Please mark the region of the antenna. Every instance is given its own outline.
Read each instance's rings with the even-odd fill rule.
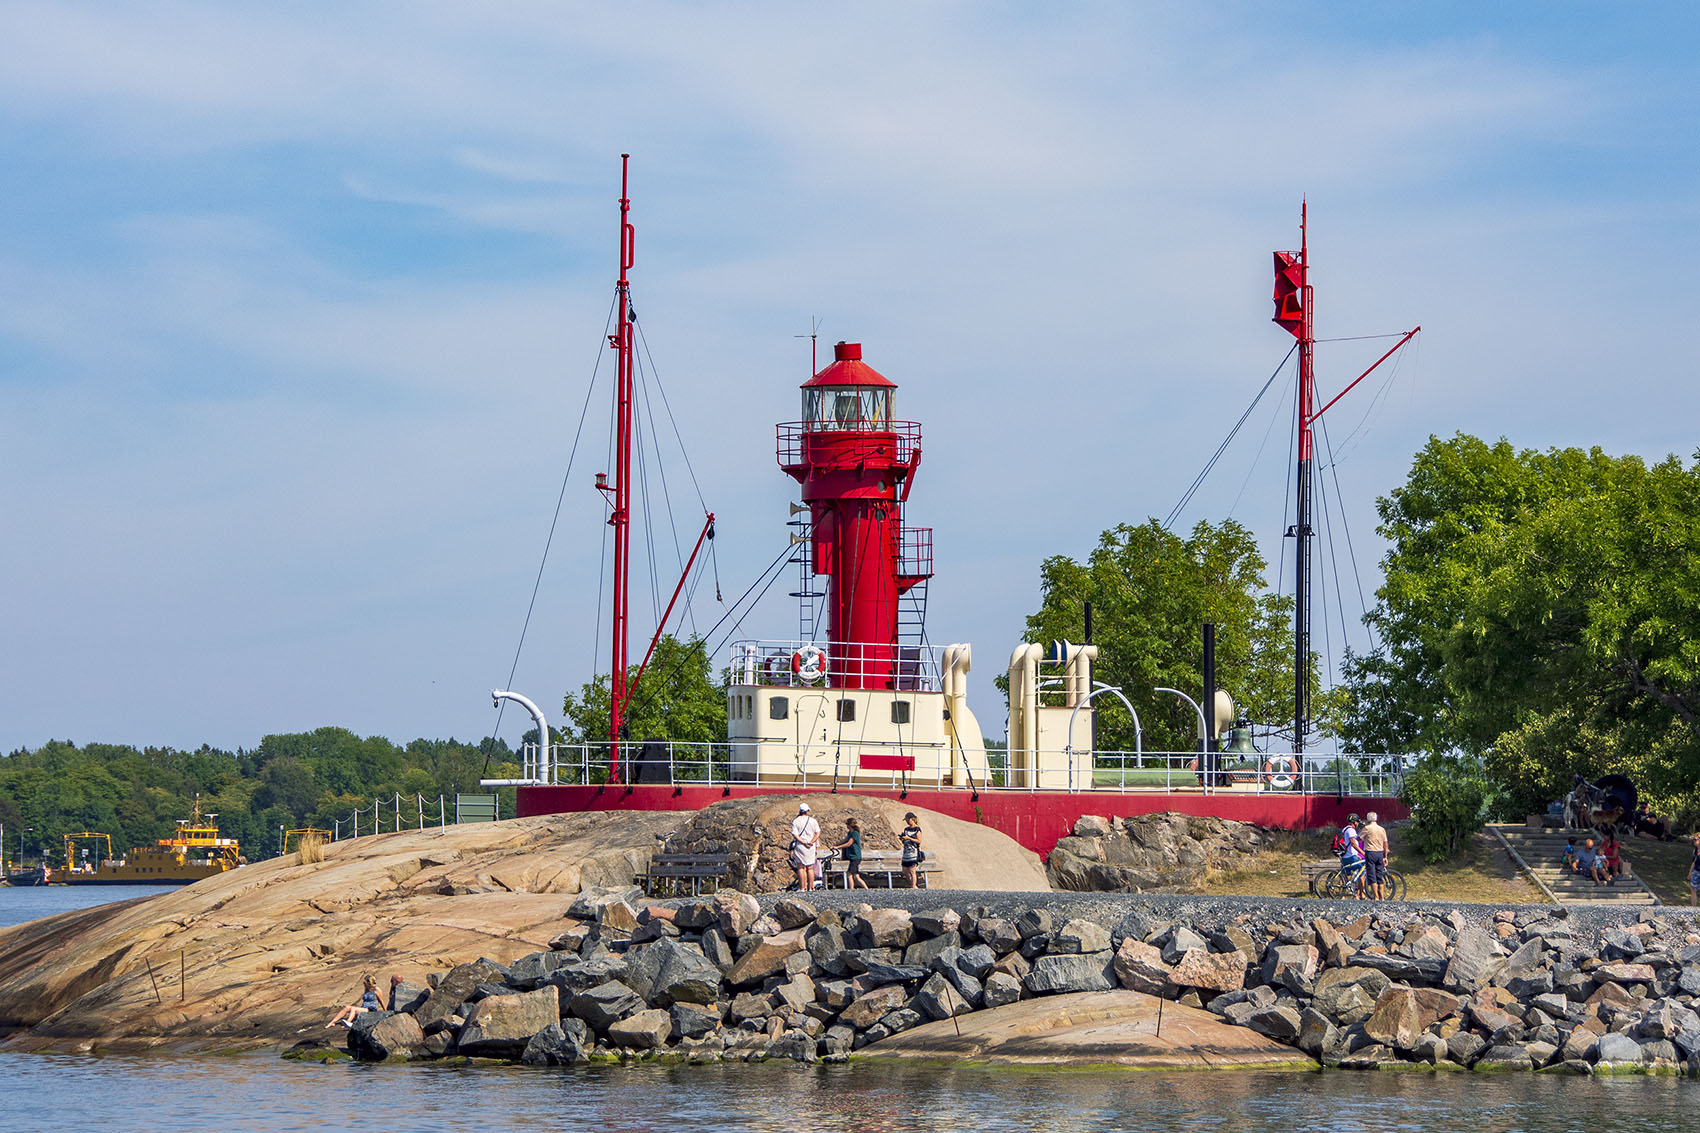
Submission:
[[[811,359],[810,376],[812,377],[818,370],[817,344],[820,321],[819,316],[812,316],[811,321],[811,332],[806,335],[795,335],[794,338],[808,338],[811,342]]]

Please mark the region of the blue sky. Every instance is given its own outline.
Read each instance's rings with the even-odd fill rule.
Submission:
[[[1533,446],[1598,444],[1614,452],[1692,454],[1697,401],[1687,329],[1696,303],[1696,18],[1689,5],[1322,5],[658,4],[55,4],[0,4],[0,409],[3,624],[0,749],[56,738],[233,747],[329,723],[399,739],[489,733],[488,688],[505,683],[611,296],[619,152],[633,153],[636,305],[707,503],[719,516],[719,577],[730,599],[780,550],[791,483],[773,464],[772,424],[794,418],[813,316],[826,340],[859,339],[928,438],[910,518],[937,530],[931,637],[976,644],[973,700],[990,732],[1004,715],[991,681],[1033,606],[1043,556],[1086,553],[1105,526],[1167,513],[1290,343],[1269,320],[1269,251],[1294,246],[1300,197],[1310,198],[1320,336],[1426,329],[1379,397],[1367,386],[1332,412],[1341,496],[1367,589],[1374,584],[1373,499],[1397,486],[1426,436],[1463,430]],[[605,406],[598,393],[515,685],[552,709],[594,666]],[[1181,521],[1237,515],[1279,555],[1287,413],[1268,401]],[[1329,396],[1380,351],[1368,341],[1322,348],[1319,385]],[[780,593],[743,624],[752,635],[789,635],[796,617]],[[668,475],[682,540],[701,518],[679,465]],[[702,591],[697,624],[719,616]],[[650,599],[633,597],[645,637]]]

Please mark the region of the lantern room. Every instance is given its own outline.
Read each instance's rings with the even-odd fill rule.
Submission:
[[[892,426],[893,393],[896,385],[863,362],[861,344],[840,342],[834,346],[834,361],[803,385],[802,413],[804,430],[810,432],[870,431],[889,431]]]

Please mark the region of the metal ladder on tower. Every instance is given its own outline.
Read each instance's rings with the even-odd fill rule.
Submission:
[[[793,553],[790,561],[798,566],[798,590],[788,595],[799,600],[799,629],[798,640],[802,642],[814,642],[817,624],[816,601],[824,596],[824,592],[813,590],[814,580],[811,551],[812,543],[812,525],[808,518],[793,518],[787,525],[800,529],[792,535]]]

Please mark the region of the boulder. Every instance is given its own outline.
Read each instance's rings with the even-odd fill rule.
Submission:
[[[660,1009],[647,1009],[613,1023],[608,1030],[608,1038],[612,1044],[632,1049],[645,1050],[654,1049],[664,1045],[671,1034],[671,1019],[668,1012]]]
[[[587,957],[572,958],[570,962],[559,967],[548,977],[547,983],[560,989],[565,1000],[573,993],[611,981],[623,981],[628,974],[626,957],[607,954],[600,954]]]
[[[1243,987],[1246,971],[1246,958],[1237,951],[1226,953],[1210,953],[1200,947],[1186,950],[1174,965],[1170,978],[1174,985],[1219,991],[1228,991]]]
[[[1109,951],[1110,946],[1110,934],[1104,927],[1092,921],[1077,919],[1068,922],[1051,934],[1050,951],[1054,954],[1076,955]]]
[[[1004,1006],[1017,1001],[1021,998],[1022,988],[1021,982],[1004,972],[992,972],[984,983],[981,996],[981,1007],[988,1009]]]
[[[774,903],[771,914],[781,930],[788,931],[813,923],[816,915],[816,909],[808,903],[795,897],[783,897]]]
[[[630,987],[617,981],[611,981],[577,993],[570,1000],[569,1010],[572,1015],[582,1020],[599,1033],[605,1033],[613,1023],[639,1010],[644,1006],[643,1001]]]
[[[720,929],[717,922],[703,931],[700,944],[705,956],[723,973],[735,963],[736,957],[726,936]]]
[[[914,941],[915,933],[910,912],[895,908],[879,908],[865,914],[860,918],[867,936],[866,944],[873,948],[905,948]]]
[[[457,1038],[455,1048],[458,1053],[478,1057],[518,1058],[522,1055],[531,1037],[550,1024],[560,1022],[559,991],[553,986],[546,986],[534,991],[482,1000],[471,1008]]]
[[[1111,955],[1107,950],[1085,954],[1048,954],[1038,957],[1022,984],[1035,994],[1043,994],[1110,990],[1115,987]]]
[[[1479,1055],[1472,1066],[1477,1069],[1532,1070],[1536,1064],[1526,1044],[1519,1042],[1507,1042],[1493,1045]]]
[[[642,950],[659,958],[646,999],[653,1005],[666,1007],[678,1002],[709,1004],[714,1003],[720,991],[721,971],[697,946],[670,940],[649,944]]]
[[[1318,950],[1313,945],[1272,945],[1265,953],[1261,973],[1262,982],[1268,986],[1285,988],[1299,996],[1311,996],[1314,992],[1314,982],[1319,956]]]
[[[1396,981],[1409,984],[1438,984],[1442,982],[1447,965],[1437,960],[1416,958],[1387,953],[1377,953],[1364,950],[1355,954],[1352,961],[1355,966],[1366,967],[1378,971]]]
[[[1171,965],[1178,963],[1182,955],[1189,951],[1208,951],[1208,944],[1201,935],[1186,926],[1177,926],[1162,947],[1162,959]]]
[[[1121,987],[1149,994],[1162,995],[1171,984],[1171,966],[1163,962],[1161,950],[1128,935],[1114,955],[1113,969]]]
[[[1019,947],[1023,936],[1013,923],[1005,918],[979,918],[976,925],[976,930],[981,940],[997,954],[1001,956]]]
[[[456,966],[444,975],[425,1002],[415,1009],[414,1016],[422,1029],[430,1029],[432,1025],[456,1013],[480,983],[499,978],[501,969],[486,960],[479,960]]]
[[[1322,1013],[1307,1007],[1300,1014],[1300,1027],[1294,1041],[1298,1047],[1314,1057],[1320,1057],[1322,1050],[1335,1039],[1336,1029],[1332,1022]]]
[[[1614,962],[1601,965],[1591,973],[1596,980],[1619,984],[1638,983],[1651,983],[1655,976],[1654,969],[1648,964],[1625,962]]]
[[[1337,1026],[1352,1026],[1368,1018],[1381,994],[1392,982],[1380,972],[1354,965],[1346,968],[1327,969],[1317,979],[1311,1006]]]
[[[986,944],[979,944],[962,951],[956,962],[957,966],[976,979],[984,980],[991,970],[997,959],[995,952]]]
[[[695,1040],[700,1039],[713,1032],[719,1027],[721,1020],[720,1012],[715,1006],[686,1001],[674,1002],[669,1014],[673,1033],[683,1039]]]
[[[567,929],[551,938],[548,945],[551,950],[578,953],[592,931],[591,926],[583,921],[572,925]]]
[[[761,915],[760,905],[753,896],[734,890],[722,889],[713,895],[713,906],[716,912],[719,931],[730,940],[742,936]]]
[[[962,919],[959,913],[949,907],[916,912],[911,915],[911,921],[914,931],[923,938],[937,937],[949,933],[957,933],[961,927]]]
[[[1454,939],[1452,956],[1443,974],[1442,986],[1449,990],[1461,992],[1471,992],[1489,983],[1502,963],[1495,940],[1487,931],[1468,925],[1459,930]]]
[[[1594,1048],[1594,1057],[1596,1064],[1639,1065],[1642,1061],[1642,1046],[1627,1035],[1609,1032],[1600,1036]]]
[[[914,1009],[933,1020],[941,1020],[972,1011],[971,1005],[960,995],[943,974],[935,973],[922,986],[915,996],[913,1003]]]
[[[1112,827],[1108,818],[1095,815],[1082,815],[1076,819],[1072,832],[1075,837],[1088,838],[1109,836],[1112,832]]]
[[[1287,1005],[1277,1005],[1256,1010],[1249,1018],[1248,1025],[1253,1029],[1278,1040],[1291,1042],[1297,1039],[1302,1029],[1303,1023],[1299,1010]]]
[[[405,1061],[422,1055],[425,1044],[425,1034],[412,1014],[374,1011],[357,1016],[347,1035],[347,1049],[358,1061]]]
[[[903,965],[908,966],[918,965],[929,966],[935,958],[947,952],[960,952],[960,939],[956,931],[952,930],[942,934],[919,940],[907,947],[903,954]]]
[[[549,1024],[529,1039],[519,1059],[523,1064],[537,1066],[560,1066],[571,1065],[583,1060],[591,1040],[586,1025],[580,1019],[568,1018],[563,1022]]]
[[[1053,919],[1049,910],[1042,908],[1029,908],[1020,915],[1015,922],[1016,927],[1024,941],[1037,936],[1048,936],[1054,929]]]
[[[861,1030],[872,1026],[889,1012],[903,1005],[907,996],[901,984],[889,984],[864,993],[844,1008],[839,1017],[843,1023]]]
[[[608,887],[590,886],[582,889],[567,910],[567,916],[583,920],[601,922],[607,906],[616,903],[632,904],[642,899],[642,890],[634,885]]]
[[[843,975],[847,970],[842,954],[851,946],[843,928],[836,924],[825,925],[817,924],[805,934],[805,946],[815,964],[831,975]]]
[[[1447,1039],[1448,1056],[1460,1065],[1468,1066],[1472,1065],[1481,1052],[1488,1047],[1486,1041],[1472,1032],[1460,1030]]]
[[[803,950],[805,929],[798,928],[773,935],[761,937],[754,946],[738,958],[725,975],[726,982],[734,987],[754,984],[784,969],[787,958]]]
[[[1436,989],[1412,988],[1391,984],[1378,996],[1372,1013],[1363,1023],[1366,1034],[1372,1039],[1400,1051],[1415,1050],[1417,1041],[1430,1027],[1458,1011],[1459,1005],[1455,997]]]

